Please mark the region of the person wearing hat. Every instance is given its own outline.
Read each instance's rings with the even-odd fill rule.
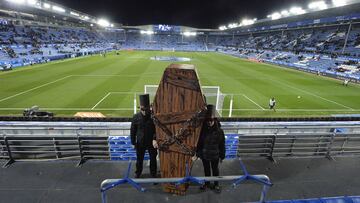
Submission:
[[[149,94],[144,94],[139,96],[140,102],[140,112],[134,115],[133,119],[132,119],[130,132],[131,136],[131,144],[135,147],[136,151],[137,158],[136,165],[135,177],[138,178],[141,176],[143,168],[143,164],[144,156],[147,149],[150,156],[150,173],[153,178],[155,178],[157,174],[157,159],[156,161],[157,154],[157,150],[158,146],[156,141],[155,126],[151,117],[150,103],[149,98]]]
[[[215,114],[215,105],[207,105],[207,115],[201,131],[201,132],[197,147],[196,156],[201,158],[203,164],[205,176],[219,176],[219,164],[225,157],[225,138],[223,130],[221,128],[220,122],[216,119]],[[204,191],[208,188],[214,189],[216,193],[220,193],[221,191],[219,184],[216,180],[213,186],[210,187],[210,183],[208,182],[201,186],[200,190]]]

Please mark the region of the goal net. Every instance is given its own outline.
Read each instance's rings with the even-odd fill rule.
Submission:
[[[175,52],[175,48],[161,48],[162,51]]]
[[[226,95],[221,92],[219,86],[202,86],[202,91],[206,98],[206,103],[208,104],[212,104],[217,107],[216,108],[216,109],[219,115],[222,116],[223,111],[224,99]],[[158,87],[158,85],[145,85],[144,88],[144,93],[149,94],[151,102],[154,98]]]

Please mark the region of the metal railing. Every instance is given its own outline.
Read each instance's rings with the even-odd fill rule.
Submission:
[[[144,179],[140,178],[138,179],[134,179],[129,177],[131,169],[131,160],[129,163],[128,168],[123,179],[107,179],[103,181],[100,186],[100,189],[103,203],[107,202],[106,192],[120,185],[128,184],[136,189],[141,192],[145,192],[147,188],[145,188],[139,184],[160,183],[170,183],[177,187],[183,184],[187,184],[192,183],[196,184],[201,185],[205,184],[205,181],[232,181],[233,188],[235,188],[239,185],[245,182],[250,181],[259,184],[263,186],[260,195],[260,197],[258,202],[262,203],[266,201],[266,196],[269,188],[273,185],[267,175],[251,175],[248,171],[240,157],[239,160],[240,165],[243,175],[225,176],[199,177],[191,176],[191,171],[190,167],[186,164],[186,172],[185,177],[175,178],[148,178]]]
[[[0,158],[9,160],[5,165],[6,166],[16,161],[42,161],[59,160],[78,159],[80,166],[85,160],[94,159],[109,159],[108,136],[83,136],[74,134],[76,135],[50,136],[35,136],[33,135],[29,136],[23,135],[17,136],[3,135],[0,139]]]
[[[238,156],[249,158],[253,158],[266,157],[270,159],[292,157],[292,158],[311,157],[326,157],[328,158],[342,156],[360,156],[360,134],[357,133],[351,134],[323,133],[305,134],[297,134],[284,134],[262,135],[245,135],[239,136],[238,151]]]
[[[228,137],[226,145],[227,149],[227,153],[235,155],[229,157],[234,158],[238,155],[244,159],[265,158],[273,159],[282,158],[323,157],[331,158],[341,156],[360,156],[360,123],[351,123],[347,122],[339,123],[303,123],[223,123],[223,128]],[[72,123],[68,124],[50,123],[43,123],[40,125],[24,123],[14,125],[0,125],[0,159],[8,162],[3,166],[7,166],[16,161],[78,160],[79,166],[87,160],[95,159],[100,160],[114,160],[118,156],[123,160],[135,158],[132,156],[118,155],[112,151],[109,138],[115,136],[120,136],[128,139],[130,123],[108,124],[96,124]],[[120,150],[133,150],[131,146],[127,146]],[[123,144],[130,145],[128,141]]]

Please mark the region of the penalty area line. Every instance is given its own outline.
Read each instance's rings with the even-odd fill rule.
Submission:
[[[44,107],[46,108],[40,108],[43,110],[47,110],[52,111],[50,110],[59,111],[86,111],[86,110],[90,111],[93,109],[89,108],[75,108],[77,107],[71,108],[48,108]],[[102,111],[131,111],[134,109],[132,108],[96,108],[97,111],[101,110]],[[27,108],[28,107],[23,107],[25,108],[0,108],[0,111],[6,111],[23,110]]]
[[[257,103],[244,94],[241,95],[243,96],[248,100],[257,106],[262,110],[265,110],[262,106]]]
[[[90,109],[93,110],[102,102],[112,93],[110,92],[108,93],[98,102]]]
[[[32,88],[22,92],[16,94],[2,99],[1,98],[0,102],[6,101],[7,100],[21,95],[32,91],[43,87],[57,82],[68,78],[73,76],[71,75],[67,75],[69,76],[66,76],[62,78],[55,80],[51,82],[46,83],[42,85]]]

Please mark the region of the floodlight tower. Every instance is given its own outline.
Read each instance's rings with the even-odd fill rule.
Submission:
[[[339,7],[344,6],[348,3],[347,2],[346,0],[332,0],[332,2],[335,7]]]

